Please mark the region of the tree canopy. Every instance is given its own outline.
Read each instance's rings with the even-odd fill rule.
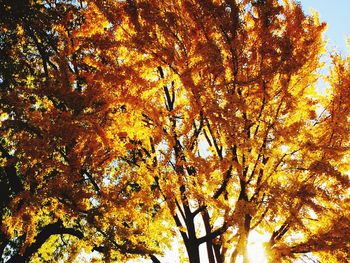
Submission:
[[[350,258],[350,184],[349,180],[350,160],[350,59],[331,52],[332,66],[328,75],[321,75],[322,57],[327,54],[323,32],[327,25],[319,21],[317,14],[306,15],[295,0],[172,0],[166,1],[144,0],[78,0],[0,0],[0,19],[0,195],[0,262],[71,262],[93,254],[93,262],[124,262],[139,258],[147,262],[162,262],[162,257],[176,242],[181,262],[249,262],[248,251],[249,237],[257,233],[265,238],[263,244],[268,262],[292,262],[298,259],[325,262],[344,262]],[[328,83],[327,93],[318,92],[317,83],[320,78]]]

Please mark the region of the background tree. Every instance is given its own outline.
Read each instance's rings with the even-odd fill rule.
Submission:
[[[325,51],[322,33],[325,27],[316,16],[306,16],[299,5],[293,1],[260,0],[256,1],[106,1],[29,3],[20,19],[13,14],[4,20],[4,53],[12,56],[2,62],[2,125],[4,169],[9,166],[9,153],[16,158],[16,178],[20,178],[22,187],[6,207],[3,228],[8,240],[20,240],[18,255],[22,257],[34,246],[39,253],[28,255],[44,259],[68,250],[72,257],[82,250],[102,252],[104,261],[124,261],[131,255],[146,256],[158,263],[154,253],[161,253],[171,240],[171,228],[175,227],[188,253],[184,256],[191,262],[200,262],[199,245],[205,245],[209,262],[236,262],[240,256],[248,263],[247,245],[250,233],[258,231],[270,239],[265,245],[270,261],[292,260],[307,253],[340,261],[349,257],[346,232],[349,219],[348,211],[348,101],[343,98],[348,86],[348,63],[335,56],[334,69],[330,77],[331,90],[329,97],[320,97],[315,91],[321,54]],[[83,239],[80,246],[73,237],[55,245],[53,236],[40,248],[35,245],[44,229],[59,228],[63,233]],[[23,17],[51,17],[44,27],[35,28]],[[3,9],[15,10],[8,2]],[[10,184],[10,174],[6,173],[6,185]],[[15,48],[6,44],[17,40]],[[49,248],[56,250],[52,253],[44,252]]]
[[[106,260],[123,261],[130,255],[137,254],[145,255],[162,250],[167,231],[158,232],[159,236],[155,234],[152,227],[144,227],[146,223],[158,221],[155,217],[156,212],[161,213],[157,200],[143,201],[143,205],[136,196],[134,204],[126,202],[134,195],[142,196],[141,188],[130,178],[121,173],[116,174],[116,164],[110,163],[126,150],[122,132],[119,141],[113,141],[116,148],[112,148],[103,131],[110,126],[111,112],[115,115],[120,114],[122,110],[110,100],[112,94],[108,91],[97,90],[95,85],[87,86],[84,79],[86,73],[93,73],[93,69],[78,59],[83,55],[79,51],[71,49],[73,43],[72,32],[82,24],[84,4],[79,2],[59,1],[12,1],[0,3],[5,15],[2,19],[1,52],[1,113],[2,181],[4,201],[2,205],[2,241],[1,245],[2,259],[14,262],[27,261],[31,256],[46,261],[62,258],[70,262],[84,248],[88,251],[96,250],[102,253]],[[156,242],[161,236],[163,243]],[[67,249],[71,250],[68,257],[66,253]],[[136,209],[134,213],[129,213],[131,209]],[[144,215],[138,216],[136,210]],[[82,239],[78,243],[76,237]]]

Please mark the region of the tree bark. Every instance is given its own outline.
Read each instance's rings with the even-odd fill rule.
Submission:
[[[207,236],[208,235],[211,233],[210,218],[209,214],[206,208],[202,213],[202,216],[206,231]],[[213,241],[211,240],[206,241],[207,251],[209,263],[215,263],[215,260],[213,250]]]
[[[186,245],[186,249],[188,254],[189,260],[190,263],[200,263],[200,260],[199,247],[196,241],[192,239],[188,241]]]

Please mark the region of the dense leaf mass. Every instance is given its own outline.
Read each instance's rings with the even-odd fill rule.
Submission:
[[[326,24],[320,22],[316,14],[306,15],[295,0],[258,0],[102,0],[0,0],[0,218],[0,262],[79,262],[87,258],[94,262],[126,262],[131,259],[160,262],[163,255],[176,252],[181,262],[249,262],[248,249],[251,236],[261,235],[268,262],[292,262],[298,259],[325,262],[346,262],[350,257],[349,170],[350,60],[333,53],[330,73],[326,76],[320,75],[322,55],[326,54],[323,32]],[[325,93],[318,92],[317,81],[323,77],[329,87]]]

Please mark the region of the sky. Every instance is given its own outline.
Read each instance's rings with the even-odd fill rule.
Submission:
[[[347,37],[350,37],[350,0],[333,0],[331,1],[327,0],[299,0],[303,8],[306,13],[310,13],[311,8],[318,12],[320,16],[320,20],[326,22],[328,26],[325,34],[329,41],[327,46],[329,50],[335,48],[343,55],[350,54],[349,50],[347,46]]]

